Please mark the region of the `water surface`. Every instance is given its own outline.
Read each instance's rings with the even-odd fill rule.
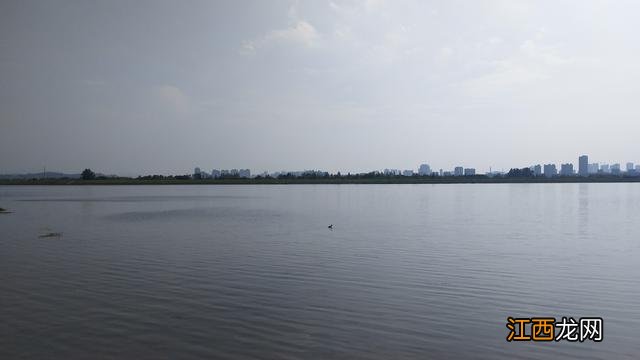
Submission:
[[[0,217],[0,358],[213,358],[266,359],[329,358],[360,359],[443,358],[637,358],[640,351],[636,333],[640,326],[640,226],[640,184],[462,184],[448,185],[143,186],[0,186],[0,206],[14,212]],[[603,343],[506,343],[506,317],[556,316],[601,316],[606,321]],[[58,237],[40,237],[50,232],[63,233]]]

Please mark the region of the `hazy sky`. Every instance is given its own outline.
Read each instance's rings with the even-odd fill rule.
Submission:
[[[52,170],[78,172],[87,167],[106,173],[188,173],[197,165],[208,171],[213,168],[250,168],[254,171],[313,169],[356,171],[389,168],[415,168],[424,161],[436,169],[461,165],[481,171],[550,162],[575,162],[580,153],[589,153],[590,161],[613,162],[640,161],[640,2],[636,1],[328,1],[5,1],[0,1],[0,173]]]

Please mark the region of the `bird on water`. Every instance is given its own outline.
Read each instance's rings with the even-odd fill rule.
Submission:
[[[333,229],[333,224],[331,224],[327,227],[330,229]]]

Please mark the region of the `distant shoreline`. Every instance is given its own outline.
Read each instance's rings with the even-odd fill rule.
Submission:
[[[200,180],[194,179],[183,180],[179,179],[156,179],[150,180],[126,178],[115,178],[90,180],[72,179],[22,179],[0,180],[0,185],[129,185],[286,185],[309,184],[448,184],[507,184],[530,183],[535,184],[556,183],[640,183],[640,177],[606,176],[584,177],[556,177],[550,178],[538,177],[534,178],[502,177],[470,176],[448,177],[415,176],[409,177],[400,176],[390,177],[353,177],[283,178],[254,178],[204,179]]]

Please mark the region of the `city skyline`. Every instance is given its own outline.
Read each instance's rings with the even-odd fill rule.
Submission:
[[[580,155],[577,162],[578,166],[577,169],[572,162],[560,163],[560,171],[554,163],[537,164],[523,167],[530,169],[532,175],[537,176],[553,177],[556,176],[587,176],[599,174],[605,174],[618,175],[627,174],[640,175],[640,165],[633,162],[626,162],[623,170],[621,163],[589,163],[589,155]],[[465,176],[486,175],[490,176],[506,174],[509,171],[497,170],[490,168],[485,173],[474,167],[456,166],[451,170],[439,169],[433,168],[429,163],[421,163],[417,168],[409,169],[392,168],[376,169],[365,172],[353,172],[353,174],[359,174],[371,172],[378,172],[387,175],[394,175],[411,176],[415,175],[426,176]],[[234,169],[229,170],[213,169],[208,175],[213,178],[231,174],[239,175],[239,177],[250,177],[250,169]],[[268,174],[270,176],[284,174],[301,174],[305,172],[320,172],[334,174],[340,172],[333,172],[316,169],[309,169],[305,170],[289,170],[269,171],[265,170],[252,176]],[[201,169],[197,166],[194,170],[194,174],[200,174]],[[516,169],[523,169],[516,167],[510,167],[509,170]]]
[[[617,175],[625,173],[640,174],[640,164],[626,161],[624,170],[620,163],[589,163],[589,155],[579,155],[577,169],[572,162],[560,163],[560,171],[554,163],[537,164],[524,167],[530,169],[533,176],[586,176],[598,174],[608,174]],[[497,170],[490,168],[485,173],[474,167],[456,166],[450,170],[433,168],[429,163],[422,163],[416,168],[407,169],[393,168],[375,169],[363,172],[349,171],[344,173],[359,174],[377,172],[387,175],[394,175],[411,176],[415,175],[428,176],[450,176],[503,175],[509,171]],[[209,177],[215,178],[227,175],[247,177],[262,175],[277,176],[281,174],[302,174],[306,172],[317,172],[335,174],[340,172],[333,172],[320,169],[290,170],[280,170],[274,171],[264,170],[260,172],[252,173],[250,169],[213,169],[208,173],[199,167],[194,167],[193,175],[204,174]],[[522,169],[518,167],[511,167],[508,169]]]
[[[578,158],[578,166],[577,171],[571,162],[560,164],[560,171],[557,171],[556,164],[550,163],[530,165],[529,167],[535,176],[547,175],[551,172],[553,176],[558,175],[568,176],[573,175],[586,176],[601,173],[607,174],[612,173],[614,174],[623,172],[620,163],[589,163],[589,159],[588,155],[580,155]],[[509,172],[502,170],[497,170],[490,168],[485,173],[474,167],[456,166],[450,171],[443,168],[437,169],[426,163],[422,163],[415,168],[392,168],[376,169],[363,172],[351,172],[355,174],[375,171],[387,174],[394,174],[406,176],[417,175],[429,175],[444,176],[444,173],[450,173],[454,176],[464,176],[502,174]],[[225,169],[218,169],[214,168],[208,175],[215,177],[225,174],[238,174],[242,177],[251,177],[242,175],[243,170],[247,174],[252,170],[234,168],[229,170]],[[263,170],[258,174],[271,174],[302,173],[306,171],[318,171],[330,173],[339,173],[340,171],[334,172],[317,169],[307,169],[303,170]],[[636,164],[632,162],[626,162],[624,172],[640,172],[640,164]],[[199,167],[195,167],[193,174],[207,173]],[[509,169],[518,169],[518,167],[510,167]]]
[[[306,167],[302,169],[254,169],[238,167],[233,167],[226,169],[213,167],[209,168],[197,166],[190,171],[171,173],[144,173],[126,174],[103,171],[99,171],[110,176],[121,176],[130,177],[154,175],[183,175],[188,174],[194,176],[202,174],[204,178],[214,178],[226,176],[252,177],[259,175],[301,174],[305,172],[317,172],[333,174],[341,173],[360,174],[375,172],[384,174],[410,176],[414,175],[443,176],[504,175],[512,169],[528,168],[534,176],[587,176],[597,174],[611,174],[615,175],[627,173],[640,174],[640,163],[628,161],[624,162],[589,162],[589,155],[579,155],[576,163],[570,162],[553,163],[549,162],[539,163],[526,166],[514,166],[498,169],[491,167],[484,169],[478,168],[468,164],[455,166],[449,169],[436,167],[424,161],[414,168],[389,167],[370,169],[364,171],[348,170],[350,169],[333,171],[325,169]],[[61,174],[79,174],[79,171],[57,171],[58,169],[48,170],[44,167],[41,171],[29,171],[22,173],[16,172],[12,173],[0,171],[0,176],[5,175],[36,174],[55,173],[57,177]]]

